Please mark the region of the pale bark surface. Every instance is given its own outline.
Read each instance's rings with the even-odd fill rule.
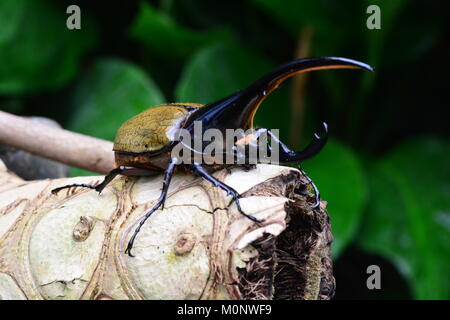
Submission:
[[[304,187],[306,182],[296,169],[261,164],[252,170],[233,169],[230,174],[225,170],[214,173],[217,177],[244,195],[240,203],[246,212],[264,220],[260,227],[238,213],[234,204],[227,208],[230,199],[224,192],[193,176],[180,174],[174,176],[164,210],[159,210],[149,219],[136,239],[132,259],[123,253],[127,242],[143,214],[150,208],[159,195],[163,177],[141,178],[117,177],[99,196],[94,190],[72,189],[53,196],[50,192],[53,188],[70,183],[95,183],[104,177],[84,177],[26,182],[8,173],[0,160],[0,299],[326,299],[334,294],[330,245],[332,240],[328,216],[322,203],[320,209],[313,211],[309,208],[314,201],[312,196],[297,196],[293,189]]]

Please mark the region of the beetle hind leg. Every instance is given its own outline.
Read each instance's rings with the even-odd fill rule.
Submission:
[[[104,188],[119,174],[123,173],[128,168],[123,166],[120,166],[112,170],[106,175],[104,179],[101,183],[97,185],[81,184],[73,184],[67,185],[53,189],[51,192],[52,194],[56,194],[60,191],[64,189],[67,189],[75,187],[80,187],[87,188],[95,190],[100,193],[101,193]]]
[[[239,213],[243,215],[252,221],[256,223],[260,223],[263,221],[251,215],[246,214],[242,209],[239,202],[240,194],[236,190],[220,181],[213,176],[204,169],[201,165],[197,163],[193,163],[190,168],[196,174],[206,180],[210,182],[215,186],[220,188],[227,192],[227,195],[229,195],[233,198],[229,205],[235,202]]]

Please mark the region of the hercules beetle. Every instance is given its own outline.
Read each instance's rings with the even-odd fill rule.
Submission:
[[[235,202],[240,213],[257,223],[261,222],[254,217],[243,212],[239,203],[239,193],[214,177],[209,171],[227,167],[223,164],[205,165],[195,161],[189,164],[179,163],[178,159],[171,156],[171,151],[180,141],[174,139],[172,131],[181,128],[193,133],[195,120],[201,122],[203,130],[214,128],[221,130],[240,128],[244,130],[253,128],[253,118],[262,101],[287,78],[302,72],[324,69],[349,68],[357,68],[374,71],[369,65],[350,59],[334,57],[325,57],[321,58],[310,58],[295,60],[282,65],[258,80],[246,88],[218,101],[204,105],[189,103],[174,103],[157,106],[146,110],[127,121],[120,127],[115,138],[114,147],[116,166],[99,185],[73,184],[54,189],[52,193],[56,193],[62,189],[73,187],[84,187],[94,189],[100,193],[111,180],[118,174],[133,176],[153,175],[163,172],[165,173],[161,194],[156,204],[144,216],[130,239],[125,252],[132,256],[131,251],[136,236],[147,219],[160,207],[164,208],[164,204],[172,176],[176,168],[190,171],[227,192],[232,198],[230,203]],[[312,141],[304,150],[297,152],[291,150],[274,136],[269,129],[257,129],[249,139],[243,139],[244,143],[257,139],[259,133],[264,132],[279,144],[279,164],[297,164],[317,154],[324,146],[327,140],[328,132],[327,125],[323,123],[325,134],[321,137],[315,133]]]

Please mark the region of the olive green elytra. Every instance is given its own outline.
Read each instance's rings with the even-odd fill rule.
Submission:
[[[161,149],[174,141],[174,131],[181,128],[190,112],[183,106],[198,107],[203,105],[197,104],[186,103],[180,104],[166,104],[157,106],[146,110],[135,116],[127,121],[118,129],[114,143],[113,151],[117,151],[135,153],[153,152]]]

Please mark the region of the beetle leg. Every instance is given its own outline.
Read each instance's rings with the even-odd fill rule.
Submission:
[[[75,187],[81,187],[93,189],[100,193],[101,193],[104,188],[119,174],[123,174],[122,173],[130,168],[124,166],[120,166],[110,171],[105,177],[103,181],[99,184],[95,186],[96,185],[80,184],[71,184],[56,188],[52,190],[52,194],[56,194],[63,189]]]
[[[255,138],[260,138],[258,137],[262,134],[260,133],[266,133],[279,144],[285,156],[296,152],[292,151],[273,134],[269,129],[261,128],[256,130],[254,134]],[[310,208],[315,209],[320,205],[320,193],[317,187],[312,180],[306,173],[298,163],[298,168],[302,174],[307,180],[309,184],[313,187],[315,195],[315,200],[316,200],[315,204]],[[322,139],[316,133],[315,135],[316,139]],[[324,126],[327,133],[327,127],[325,123],[324,122]],[[271,149],[270,144],[268,147],[271,152]],[[305,193],[306,195],[306,190]]]
[[[310,177],[309,177],[299,164],[298,167],[298,168],[302,174],[307,180],[309,184],[313,187],[315,195],[315,203],[312,207],[311,205],[311,209],[316,209],[320,204],[320,193],[317,187]]]
[[[209,182],[210,182],[215,186],[220,188],[227,192],[227,195],[233,196],[233,198],[229,205],[235,202],[239,212],[243,215],[248,218],[252,221],[258,223],[263,222],[260,220],[253,216],[246,214],[242,209],[239,202],[240,195],[236,190],[220,181],[213,176],[209,173],[198,163],[194,163],[190,167],[193,172]]]
[[[254,169],[256,168],[256,164],[243,164],[242,167],[245,172],[249,172],[249,171]]]
[[[282,164],[286,164],[299,163],[312,157],[319,153],[325,145],[327,141],[328,137],[328,126],[324,121],[323,126],[325,133],[323,137],[319,136],[318,134],[314,134],[312,142],[302,151],[296,152],[289,149],[289,147],[279,140],[279,138],[275,135],[268,129],[263,128],[257,129],[253,135],[257,138],[263,133],[267,133],[280,147],[279,152],[279,157],[278,162]]]
[[[165,172],[165,176],[163,181],[163,185],[161,194],[156,204],[152,208],[151,210],[146,213],[139,223],[128,243],[125,253],[131,257],[135,257],[131,254],[131,250],[133,246],[134,241],[141,228],[149,217],[159,208],[162,206],[162,210],[164,208],[164,204],[173,173],[178,160],[177,158],[173,158],[169,164],[169,165]]]

